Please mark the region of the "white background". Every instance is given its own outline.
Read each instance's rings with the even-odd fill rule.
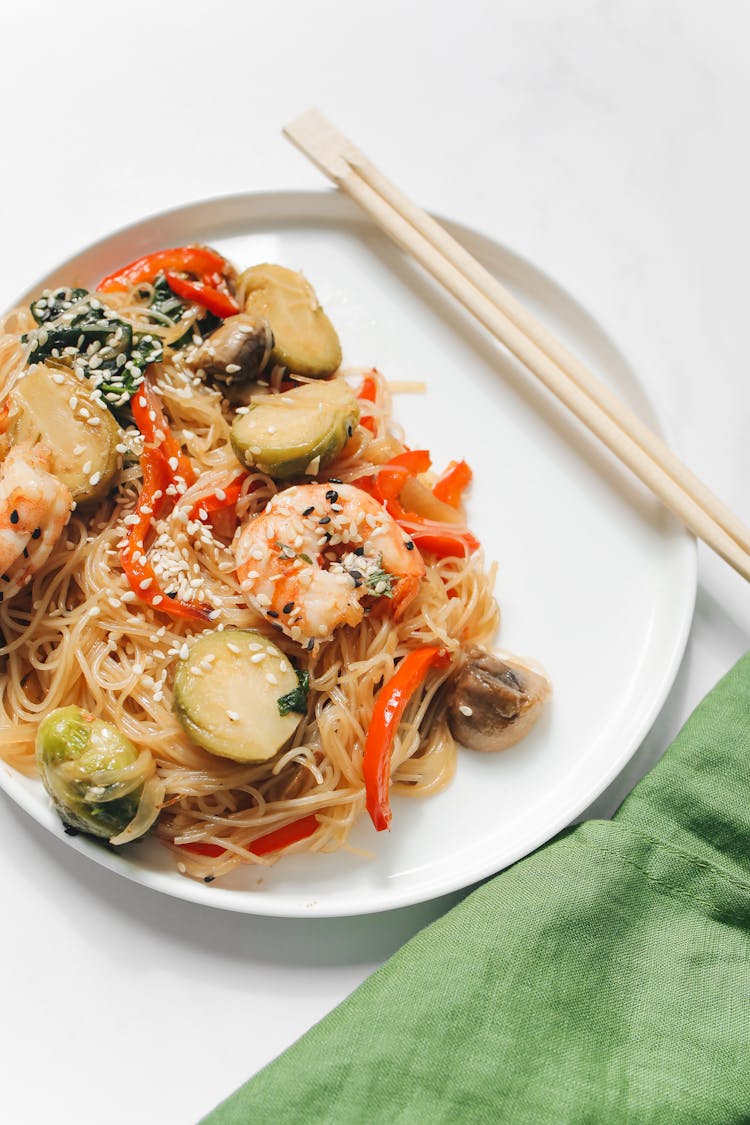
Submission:
[[[322,109],[413,197],[432,210],[475,226],[522,253],[558,279],[597,317],[633,363],[687,462],[746,520],[750,519],[746,324],[750,254],[747,49],[750,15],[742,0],[706,3],[648,0],[425,3],[277,0],[277,4],[133,2],[119,6],[40,1],[3,13],[0,307],[5,307],[51,265],[119,225],[193,199],[247,190],[324,187],[323,177],[280,137],[280,125],[313,104]],[[59,844],[0,795],[0,834],[4,855],[0,1040],[0,1117],[15,1123],[191,1123],[333,1007],[407,938],[455,901],[457,896],[386,915],[339,921],[277,921],[222,913],[164,898],[115,877]],[[654,730],[625,773],[591,812],[610,813],[714,682],[749,645],[750,604],[744,582],[701,548],[696,616],[682,670]]]

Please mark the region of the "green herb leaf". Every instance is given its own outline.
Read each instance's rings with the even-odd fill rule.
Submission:
[[[393,575],[382,569],[382,554],[378,560],[378,568],[371,572],[365,579],[365,585],[370,593],[377,597],[393,598]]]
[[[307,701],[309,690],[310,678],[308,672],[297,669],[298,687],[277,699],[279,712],[282,717],[291,712],[305,714],[307,710]]]

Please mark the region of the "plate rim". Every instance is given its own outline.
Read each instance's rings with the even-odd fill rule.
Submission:
[[[38,824],[82,856],[146,889],[206,907],[259,916],[286,918],[330,918],[359,916],[407,907],[468,889],[500,872],[554,838],[607,789],[633,757],[656,720],[675,681],[686,647],[694,615],[697,588],[697,543],[693,535],[676,524],[676,537],[681,543],[682,590],[681,623],[670,643],[670,655],[651,703],[621,753],[582,795],[570,800],[542,831],[532,832],[534,842],[523,841],[503,858],[500,868],[492,859],[481,869],[474,869],[469,879],[459,873],[446,880],[436,875],[417,887],[370,890],[365,901],[353,894],[353,901],[302,901],[304,896],[296,894],[274,899],[272,891],[235,890],[219,887],[207,887],[188,878],[176,877],[172,872],[151,871],[85,837],[67,835],[51,807],[42,807],[25,786],[29,779],[0,760],[0,789]],[[188,201],[135,219],[95,239],[48,270],[9,305],[6,312],[34,296],[51,278],[80,262],[81,258],[119,239],[129,240],[152,223],[189,218],[191,213],[228,208],[233,213],[247,206],[259,212],[271,207],[289,212],[282,218],[256,215],[248,221],[335,222],[379,230],[351,201],[336,190],[268,189],[219,195]],[[671,436],[656,403],[628,359],[605,325],[566,287],[544,269],[495,236],[443,215],[433,216],[458,235],[489,242],[511,262],[563,295],[573,308],[599,331],[625,368],[628,375],[647,403],[661,431],[675,450]]]

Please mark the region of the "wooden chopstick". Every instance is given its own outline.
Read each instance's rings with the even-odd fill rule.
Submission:
[[[367,158],[320,113],[312,109],[286,126],[283,133],[368,213],[384,231],[441,283],[627,466],[691,530],[744,577],[750,581],[750,530],[702,483],[636,415],[461,246],[438,223],[409,200],[375,168]]]

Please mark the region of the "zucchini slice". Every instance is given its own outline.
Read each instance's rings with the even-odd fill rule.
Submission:
[[[174,685],[174,707],[177,718],[190,739],[212,754],[240,762],[255,762],[269,760],[289,741],[300,722],[301,715],[290,711],[283,715],[278,699],[298,689],[298,677],[290,661],[272,641],[254,630],[228,629],[204,634],[192,645],[188,656],[178,662]]]
[[[87,383],[68,370],[40,364],[29,369],[15,385],[10,395],[8,435],[11,443],[40,441],[51,450],[51,472],[70,489],[73,498],[79,505],[102,498],[108,491],[118,470],[119,458],[116,447],[120,440],[120,429],[111,412],[92,399]]]
[[[285,480],[307,474],[314,475],[336,458],[343,448],[359,420],[359,406],[355,395],[343,379],[335,379],[328,382],[306,383],[280,395],[266,395],[252,402],[248,413],[236,416],[231,429],[231,442],[236,455],[243,465],[261,470],[276,480]]]
[[[245,311],[254,321],[266,321],[273,335],[272,362],[282,365],[294,373],[311,377],[325,377],[338,369],[342,356],[338,335],[319,302],[313,288],[303,275],[279,265],[263,264],[248,269],[241,275],[238,288],[245,301]]]

